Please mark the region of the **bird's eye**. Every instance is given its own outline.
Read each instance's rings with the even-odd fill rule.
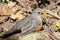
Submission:
[[[40,12],[37,13],[40,14]]]

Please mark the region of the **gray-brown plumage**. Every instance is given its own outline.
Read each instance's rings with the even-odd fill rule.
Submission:
[[[42,18],[41,19],[40,12],[41,11],[40,8],[38,8],[34,10],[31,15],[31,16],[29,16],[19,21],[17,21],[13,28],[5,33],[1,36],[0,37],[6,38],[7,37],[11,35],[16,33],[19,33],[23,35],[25,33],[33,29],[33,32],[39,25],[42,22]],[[23,30],[21,30],[22,28]],[[33,28],[34,28],[34,29]]]

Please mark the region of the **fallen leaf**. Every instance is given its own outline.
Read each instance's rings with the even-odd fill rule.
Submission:
[[[24,18],[25,16],[24,17],[21,13],[21,11],[20,11],[15,14],[13,14],[10,16],[11,18],[20,20]]]
[[[56,25],[60,30],[60,23],[58,22],[57,21]]]

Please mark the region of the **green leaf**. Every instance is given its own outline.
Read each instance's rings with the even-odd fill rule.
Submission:
[[[1,4],[6,5],[8,3],[4,2],[1,2]]]
[[[56,25],[60,30],[60,23],[56,23]]]
[[[9,3],[5,0],[1,0],[1,4],[5,5]]]

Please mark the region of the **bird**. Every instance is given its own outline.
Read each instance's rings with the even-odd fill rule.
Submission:
[[[32,30],[32,31],[36,30],[37,27],[38,29],[38,25],[40,29],[40,26],[39,26],[41,23],[43,19],[42,18],[40,14],[41,10],[40,8],[36,8],[32,13],[30,16],[26,17],[21,20],[17,21],[15,25],[8,31],[7,31],[3,34],[0,36],[0,38],[6,38],[16,33],[21,33],[19,34],[23,35],[28,32]],[[40,11],[39,12],[39,10],[40,10]]]

